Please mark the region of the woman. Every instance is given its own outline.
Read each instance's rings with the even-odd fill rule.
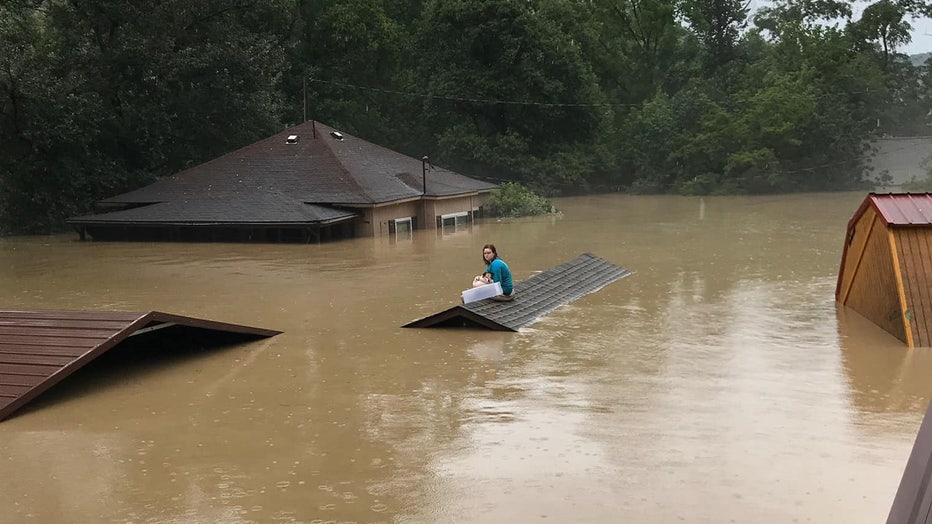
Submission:
[[[487,264],[485,272],[491,274],[492,281],[500,283],[504,295],[493,296],[493,300],[506,301],[514,300],[514,289],[512,275],[510,269],[506,263],[498,257],[496,247],[492,244],[486,244],[483,248],[483,262]],[[474,280],[482,278],[478,276]]]

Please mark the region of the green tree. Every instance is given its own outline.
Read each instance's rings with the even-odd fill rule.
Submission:
[[[284,63],[281,44],[287,20],[284,0],[214,0],[197,3],[169,0],[144,5],[118,0],[79,1],[48,0],[41,2],[18,2],[4,7],[0,52],[2,99],[12,101],[5,105],[2,119],[3,169],[0,173],[2,222],[10,231],[41,232],[60,227],[66,217],[87,211],[92,202],[121,190],[130,189],[149,177],[170,173],[243,145],[277,127],[279,103],[277,86]]]
[[[428,1],[418,34],[418,85],[431,96],[424,101],[423,123],[433,137],[440,158],[449,159],[448,164],[472,174],[525,181],[545,190],[572,190],[586,186],[585,174],[598,171],[607,158],[603,137],[611,110],[571,28],[575,22],[571,3],[560,0],[525,2],[513,0]]]
[[[317,0],[300,0],[295,8],[296,20],[293,31],[296,44],[289,51],[290,71],[285,85],[291,105],[287,118],[290,122],[303,121],[304,97],[307,104],[307,117],[319,120],[385,145],[399,145],[399,136],[409,136],[411,130],[407,123],[417,102],[392,92],[407,87],[406,81],[411,75],[402,64],[413,38],[402,20],[417,13],[419,6],[414,2],[384,2],[380,0],[352,0],[345,2],[333,2]]]
[[[866,7],[858,21],[849,24],[849,29],[855,40],[879,46],[882,67],[886,70],[889,66],[897,48],[910,42],[911,38],[910,34],[912,27],[904,18],[907,13],[906,7],[890,0],[882,0]]]
[[[586,56],[606,93],[616,103],[639,103],[654,96],[657,90],[662,88],[670,72],[675,71],[677,42],[683,35],[683,30],[675,21],[675,5],[672,0],[598,0],[586,5],[589,9],[588,18],[579,33],[583,38]]]
[[[741,31],[747,26],[750,1],[746,0],[681,0],[679,4],[679,11],[690,27],[699,37],[703,43],[707,65],[710,71],[715,71],[736,58],[738,45]]]

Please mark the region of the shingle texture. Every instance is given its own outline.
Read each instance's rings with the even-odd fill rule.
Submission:
[[[319,123],[307,122],[139,189],[102,200],[105,205],[146,205],[133,209],[73,218],[70,222],[78,224],[122,223],[322,223],[356,216],[348,207],[382,204],[423,196],[424,162],[343,133],[340,140],[333,135],[337,130]],[[498,186],[467,177],[448,170],[427,165],[427,196],[442,197],[489,191]],[[296,143],[288,143],[287,137],[298,136]]]
[[[402,327],[474,326],[503,331],[517,331],[557,308],[631,274],[629,270],[619,267],[587,252],[572,260],[518,282],[515,286],[515,299],[509,302],[500,302],[490,299],[486,299],[455,307],[408,324]]]
[[[279,195],[270,194],[254,194],[249,200],[214,197],[164,202],[125,210],[74,218],[72,221],[88,224],[109,224],[127,222],[146,224],[221,224],[236,223],[269,224],[324,223],[355,217],[355,213],[322,206],[300,203]]]

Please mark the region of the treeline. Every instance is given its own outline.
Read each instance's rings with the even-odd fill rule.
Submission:
[[[478,178],[519,182],[547,195],[594,191],[709,193],[751,193],[858,188],[867,183],[861,158],[873,136],[930,134],[932,72],[928,65],[915,67],[898,50],[909,41],[909,17],[930,12],[929,5],[911,0],[880,0],[852,19],[851,3],[835,0],[777,0],[753,14],[744,0],[189,0],[4,0],[0,5],[0,232],[33,233],[57,230],[65,218],[89,211],[93,202],[204,161],[311,117],[369,140]]]

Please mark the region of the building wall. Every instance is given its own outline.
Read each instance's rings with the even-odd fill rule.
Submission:
[[[900,266],[907,309],[909,326],[915,347],[932,347],[932,227],[901,227],[894,229],[894,237]]]
[[[427,204],[427,214],[428,222],[424,225],[428,229],[436,229],[437,225],[437,218],[443,215],[464,212],[470,213],[470,221],[475,217],[472,214],[473,210],[484,206],[490,197],[488,194],[478,195],[438,200],[430,200]]]
[[[438,199],[426,199],[365,209],[360,209],[362,216],[356,220],[355,230],[356,236],[365,237],[377,237],[389,235],[389,222],[396,219],[411,217],[416,217],[417,229],[436,229],[436,217],[441,215],[464,212],[470,212],[474,209],[484,205],[489,198],[488,194]]]
[[[389,221],[409,217],[418,217],[418,227],[420,227],[420,220],[418,211],[422,206],[420,201],[412,201],[403,203],[379,207],[371,209],[372,223],[373,231],[367,236],[374,236],[379,237],[389,235]]]
[[[871,145],[872,153],[867,157],[868,164],[873,169],[871,175],[875,177],[884,174],[889,175],[891,179],[889,185],[898,186],[916,180],[922,180],[927,176],[929,167],[928,161],[932,150],[932,137],[892,137],[876,139]]]
[[[890,244],[890,233],[872,208],[868,208],[855,225],[854,232],[846,249],[842,280],[840,283],[838,300],[885,330],[903,342],[907,342]]]

